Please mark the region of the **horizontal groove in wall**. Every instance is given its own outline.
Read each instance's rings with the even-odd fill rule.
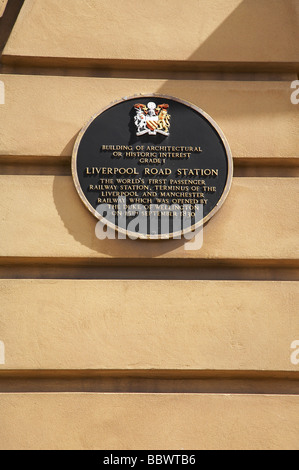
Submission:
[[[295,372],[215,371],[211,372],[207,371],[95,371],[26,371],[0,371],[0,393],[38,393],[73,392],[122,393],[207,393],[250,394],[276,394],[299,395],[299,372]]]
[[[61,156],[57,157],[45,156],[38,157],[13,155],[0,155],[0,175],[42,175],[65,176],[71,176],[71,157],[67,157]]]
[[[43,67],[50,68],[54,67],[67,68],[82,68],[112,70],[150,71],[185,72],[211,72],[234,73],[238,72],[247,73],[299,73],[299,62],[238,62],[210,61],[174,60],[155,60],[107,59],[95,59],[83,57],[81,58],[57,57],[21,56],[13,55],[6,55],[2,54],[2,64],[17,67]]]
[[[36,257],[0,256],[0,267],[7,266],[33,265],[54,266],[59,265],[65,267],[85,267],[89,268],[110,267],[139,267],[143,268],[147,267],[166,268],[164,267],[197,268],[237,268],[268,268],[272,269],[293,268],[299,268],[299,259],[285,259],[281,258],[277,259],[272,258],[246,259],[242,258],[238,259],[220,259],[160,258],[134,258],[131,256],[127,258],[108,258],[60,257]],[[142,240],[145,244],[150,243],[146,240]],[[159,243],[159,241],[154,241],[154,243]]]
[[[142,261],[136,266],[125,266],[117,265],[114,259],[113,266],[92,266],[91,261],[85,265],[75,260],[73,264],[61,264],[60,259],[55,265],[55,260],[40,260],[38,264],[33,258],[22,263],[12,260],[12,264],[3,264],[3,260],[0,259],[0,279],[79,279],[134,280],[160,280],[164,279],[173,280],[236,280],[251,281],[255,280],[260,281],[294,281],[299,280],[299,267],[283,267],[283,262],[278,262],[277,265],[267,266],[268,262],[261,266],[247,265],[239,266],[233,263],[227,265],[216,263],[212,260],[208,263],[203,261],[199,263],[197,267],[189,267],[190,261],[181,264],[177,270],[172,267],[149,267],[143,266]]]
[[[38,175],[71,176],[71,157],[63,156],[43,156],[39,157],[35,156],[5,155],[0,155],[0,175]],[[290,157],[282,158],[242,158],[234,157],[234,177],[299,177],[299,158]]]
[[[9,65],[0,63],[0,74],[32,75],[51,76],[57,77],[61,76],[95,78],[121,78],[144,79],[149,79],[194,80],[253,81],[293,81],[298,77],[298,73],[293,71],[280,72],[270,71],[265,72],[253,71],[244,72],[235,70],[233,71],[226,70],[220,71],[195,71],[172,69],[168,70],[149,68],[145,70],[136,68],[134,69],[126,68],[124,63],[121,68],[89,67],[78,67],[40,66]]]

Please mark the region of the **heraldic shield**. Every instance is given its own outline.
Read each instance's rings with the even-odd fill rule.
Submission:
[[[153,102],[149,102],[147,106],[143,104],[135,104],[134,107],[136,111],[136,115],[134,118],[135,125],[137,129],[136,134],[138,137],[147,133],[150,135],[155,135],[159,133],[166,136],[170,135],[169,129],[170,127],[170,120],[171,116],[169,115],[167,110],[170,106],[167,104],[161,104],[157,105]]]

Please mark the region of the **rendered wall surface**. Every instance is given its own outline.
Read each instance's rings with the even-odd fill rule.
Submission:
[[[0,104],[0,449],[299,449],[299,330],[298,307],[298,208],[299,106],[291,102],[291,83],[299,78],[299,0],[171,0],[147,2],[112,0],[25,0],[1,57]],[[90,117],[113,101],[139,93],[169,94],[193,103],[211,115],[221,127],[231,146],[234,162],[234,179],[226,203],[204,228],[204,242],[200,250],[187,250],[185,240],[152,241],[100,240],[95,235],[96,219],[87,211],[77,195],[71,176],[71,155],[76,136]],[[22,2],[0,1],[1,25],[10,21]]]
[[[25,57],[106,60],[122,60],[205,62],[261,62],[298,64],[299,45],[294,39],[298,31],[298,1],[288,0],[275,2],[275,6],[267,0],[188,0],[186,4],[178,0],[152,1],[150,6],[136,0],[127,1],[111,0],[109,3],[95,0],[66,0],[62,2],[58,0],[26,0],[22,13],[4,53],[4,59],[11,61],[19,57]]]

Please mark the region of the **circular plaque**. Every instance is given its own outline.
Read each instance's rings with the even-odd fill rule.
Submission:
[[[231,187],[233,168],[231,152],[227,141],[221,130],[211,117],[194,105],[170,96],[151,94],[153,95],[138,95],[115,102],[92,117],[79,134],[74,147],[72,162],[72,172],[75,185],[81,199],[94,216],[101,220],[109,227],[129,236],[147,239],[163,239],[175,237],[194,230],[209,220],[221,207]]]

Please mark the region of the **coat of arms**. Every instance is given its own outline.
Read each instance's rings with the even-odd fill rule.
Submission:
[[[136,116],[134,117],[134,121],[137,128],[136,136],[140,136],[147,133],[151,135],[155,135],[159,133],[169,137],[170,120],[170,116],[167,110],[170,106],[167,104],[161,104],[157,105],[153,102],[149,102],[147,105],[141,104],[135,104],[134,107],[136,111]]]

